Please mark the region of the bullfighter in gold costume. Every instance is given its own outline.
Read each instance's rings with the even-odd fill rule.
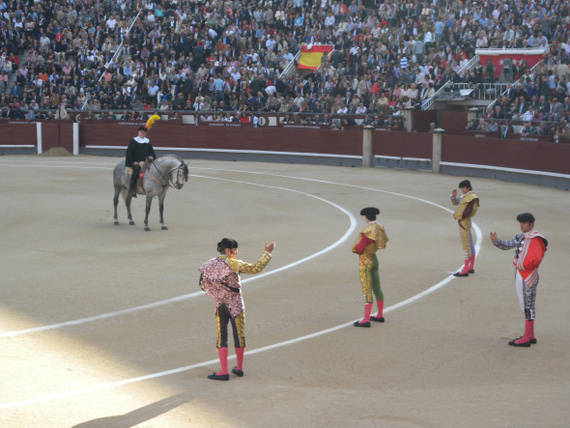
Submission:
[[[354,322],[354,326],[361,327],[370,327],[370,320],[378,322],[384,322],[383,312],[384,298],[380,284],[380,280],[378,270],[378,260],[376,256],[376,251],[380,249],[384,249],[389,240],[382,225],[376,223],[376,217],[380,212],[376,207],[368,207],[361,210],[360,215],[364,216],[367,224],[361,231],[357,240],[352,247],[352,252],[359,255],[359,273],[364,299],[364,316],[362,320]],[[370,315],[373,304],[372,292],[376,299],[378,311],[375,317]]]
[[[464,255],[464,264],[461,270],[455,273],[454,276],[465,277],[470,273],[474,273],[474,261],[476,256],[471,231],[471,219],[476,213],[479,206],[479,198],[473,191],[469,180],[464,180],[459,183],[459,187],[463,194],[459,199],[457,196],[457,190],[453,189],[450,198],[453,205],[457,206],[453,215],[454,219],[458,221],[460,237],[462,244]]]

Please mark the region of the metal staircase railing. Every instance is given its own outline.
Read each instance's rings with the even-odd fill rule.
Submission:
[[[493,108],[497,101],[499,97],[504,96],[508,89],[508,87],[502,91],[501,92],[486,108]],[[516,86],[524,83],[524,81],[523,77],[520,77],[519,79],[511,84],[507,84],[507,85],[511,85],[512,87],[516,87]],[[530,71],[532,72],[542,63],[540,62],[539,62],[533,66]]]
[[[296,69],[296,65],[300,57],[301,52],[300,48],[295,55],[293,60],[290,61],[281,73],[278,78],[280,79],[283,77],[289,77]]]
[[[114,54],[112,58],[105,64],[104,69],[108,68],[110,64],[114,63],[118,57],[122,55],[123,51],[124,39],[123,39]],[[127,37],[130,33],[132,28],[141,14],[143,9],[141,9],[132,21],[126,33]],[[80,110],[84,110],[87,104],[91,98],[90,94],[87,91],[86,96],[86,100]],[[97,82],[99,83],[103,77],[103,73],[101,73]]]
[[[421,109],[424,110],[430,110],[433,106],[438,96],[449,88],[453,85],[453,81],[447,81],[432,97],[427,99],[422,102]],[[464,74],[472,69],[479,61],[479,56],[477,55],[472,58],[466,63],[458,70],[457,74],[460,75]]]

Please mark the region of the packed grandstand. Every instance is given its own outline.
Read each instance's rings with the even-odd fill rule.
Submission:
[[[52,0],[0,1],[1,20],[0,95],[1,117],[13,119],[40,119],[65,118],[72,111],[85,112],[83,118],[116,119],[137,119],[147,111],[171,112],[182,111],[216,112],[216,117],[239,121],[240,116],[257,112],[277,112],[285,115],[308,114],[327,119],[329,115],[360,115],[373,124],[375,117],[398,114],[406,107],[418,108],[449,81],[474,88],[496,80],[496,72],[479,63],[466,72],[462,67],[482,48],[524,49],[541,48],[544,52],[541,62],[533,68],[522,62],[512,68],[512,87],[496,96],[493,106],[480,114],[482,119],[465,125],[479,131],[506,120],[517,120],[530,133],[566,134],[566,124],[570,122],[569,41],[570,8],[565,1],[498,0],[481,2],[400,0],[395,2],[310,0],[214,1],[87,0],[75,1]],[[283,72],[294,62],[302,45],[332,45],[332,53],[323,55],[319,66],[310,73]]]

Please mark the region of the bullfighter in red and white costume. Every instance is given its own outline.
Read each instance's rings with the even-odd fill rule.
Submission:
[[[539,281],[538,268],[545,254],[548,244],[547,239],[534,229],[535,217],[530,213],[522,213],[517,216],[517,221],[519,221],[522,234],[517,235],[514,239],[506,241],[498,239],[495,232],[490,232],[490,237],[494,245],[499,248],[505,250],[516,248],[515,256],[513,262],[516,269],[515,278],[515,285],[521,308],[523,311],[525,319],[525,326],[524,335],[519,338],[509,342],[509,345],[520,347],[529,347],[537,342],[534,332],[535,308],[536,291]]]

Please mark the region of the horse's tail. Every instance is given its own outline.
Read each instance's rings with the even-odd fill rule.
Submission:
[[[113,174],[113,182],[115,189],[119,188],[119,187],[126,191],[125,187],[128,187],[128,183],[130,182],[130,176],[126,172],[125,160],[117,164],[114,169]],[[123,193],[123,198],[127,195]]]
[[[120,192],[123,199],[124,200],[126,200],[127,196],[127,188],[125,187],[121,187],[121,192]]]

